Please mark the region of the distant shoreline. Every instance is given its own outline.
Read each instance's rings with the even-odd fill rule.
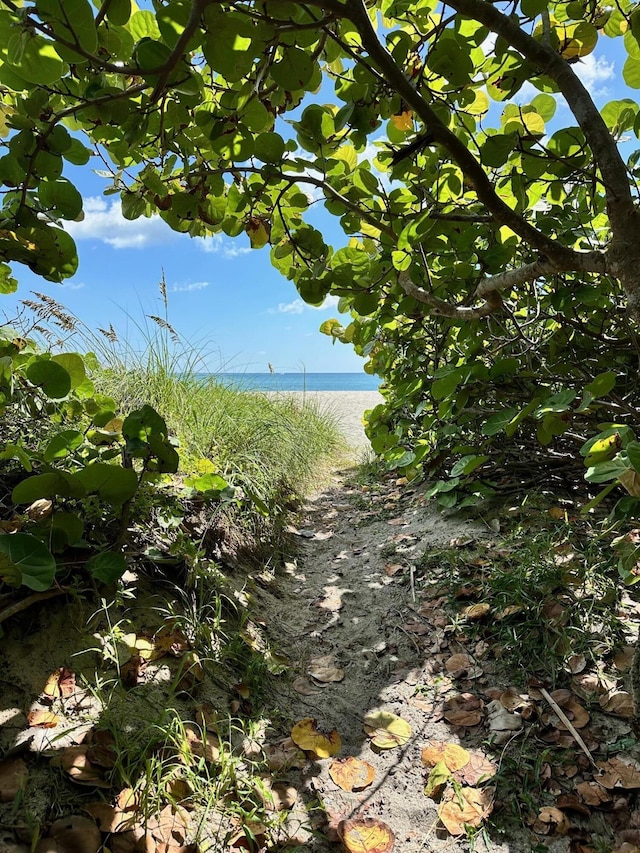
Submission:
[[[284,392],[288,391],[303,392],[376,392],[382,381],[380,377],[362,372],[299,372],[261,372],[197,374],[203,379],[210,378],[225,385],[231,385],[240,390],[266,392]]]

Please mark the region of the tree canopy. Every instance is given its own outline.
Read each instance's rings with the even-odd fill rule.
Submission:
[[[599,445],[582,448],[594,482],[614,481],[633,468],[640,305],[640,213],[637,184],[639,152],[621,154],[623,135],[640,136],[639,105],[631,98],[611,101],[599,112],[580,78],[581,61],[603,40],[620,39],[628,56],[622,73],[628,86],[640,89],[640,7],[627,0],[606,8],[591,0],[492,2],[481,0],[310,0],[301,3],[276,0],[157,0],[140,8],[130,0],[39,0],[0,0],[0,183],[0,281],[6,293],[17,286],[7,262],[23,263],[48,280],[59,281],[75,273],[78,253],[63,223],[82,216],[82,200],[69,167],[98,163],[109,194],[119,194],[125,218],[158,215],[173,229],[196,236],[247,234],[253,248],[268,248],[272,262],[313,305],[334,293],[350,322],[328,321],[322,330],[367,356],[367,369],[384,378],[387,401],[368,418],[373,447],[392,465],[413,474],[423,465],[447,462],[447,477],[434,486],[442,505],[478,499],[492,487],[475,476],[489,460],[522,462],[524,447],[532,463],[552,471],[563,466],[591,435]],[[319,203],[338,220],[345,236],[342,246],[329,246],[315,211]]]

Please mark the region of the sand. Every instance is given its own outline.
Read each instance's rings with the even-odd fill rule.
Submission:
[[[317,391],[293,392],[279,392],[279,396],[290,395],[300,400],[318,406],[322,411],[326,411],[335,418],[350,447],[354,450],[363,450],[369,446],[369,442],[365,434],[362,419],[364,412],[383,402],[383,396],[378,391]]]

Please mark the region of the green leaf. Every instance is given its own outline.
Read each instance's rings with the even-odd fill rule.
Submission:
[[[49,211],[55,216],[69,220],[76,220],[82,212],[83,205],[82,196],[71,182],[65,179],[60,179],[53,181],[41,181],[38,192],[40,200],[45,209]]]
[[[588,468],[585,474],[585,478],[588,482],[595,483],[601,483],[616,479],[622,474],[629,469],[629,464],[624,458],[616,457],[615,459]]]
[[[17,290],[18,284],[17,280],[11,275],[11,269],[8,264],[2,263],[0,261],[0,294],[8,294],[13,293]]]
[[[41,387],[44,393],[51,399],[61,399],[67,396],[71,389],[71,377],[65,368],[51,359],[38,356],[29,366],[26,373],[28,380],[34,385]]]
[[[456,462],[452,468],[450,474],[451,477],[466,476],[470,474],[485,463],[490,457],[486,455],[479,455],[474,454],[470,455],[466,455]]]
[[[482,434],[486,436],[493,436],[506,429],[515,417],[519,414],[519,410],[515,408],[509,408],[496,413],[486,420],[482,427]]]
[[[6,559],[0,562],[0,576],[6,576],[8,566],[17,568],[22,585],[36,591],[43,591],[49,589],[55,577],[56,565],[55,559],[46,546],[38,539],[28,534],[19,533],[8,535],[0,535],[0,554],[4,555]]]
[[[114,583],[123,575],[127,568],[127,560],[121,552],[107,551],[92,557],[86,562],[86,567],[92,576],[97,580],[106,584],[110,584]]]
[[[125,468],[105,463],[91,463],[73,475],[74,481],[84,488],[87,493],[97,493],[104,501],[115,506],[119,506],[132,499],[138,489],[138,479],[135,471],[130,468]]]
[[[273,81],[287,91],[303,90],[311,80],[315,69],[315,64],[306,52],[296,47],[287,47],[282,59],[274,63],[271,69],[271,77]]]
[[[623,67],[622,74],[624,82],[631,88],[636,89],[640,89],[640,60],[629,57],[628,56]]]
[[[82,443],[84,439],[83,433],[77,430],[64,430],[52,438],[47,445],[44,452],[43,457],[46,462],[49,462],[66,457],[78,448]]]
[[[277,133],[269,132],[265,132],[258,135],[254,141],[254,153],[256,157],[266,163],[279,163],[283,156],[285,151],[285,144],[284,139]]]
[[[109,22],[116,26],[123,26],[127,24],[131,15],[131,0],[111,0],[107,6],[106,16]]]
[[[75,476],[64,472],[57,471],[33,476],[23,480],[15,486],[12,492],[12,501],[17,504],[29,504],[38,499],[45,498],[65,497],[80,498],[85,494],[84,488],[76,481]]]
[[[640,442],[634,441],[628,444],[625,449],[630,463],[636,472],[640,472]]]
[[[585,388],[585,391],[589,392],[593,398],[596,398],[605,396],[615,387],[617,375],[615,371],[609,371],[598,374]]]

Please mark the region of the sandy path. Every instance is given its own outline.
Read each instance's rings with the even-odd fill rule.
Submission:
[[[364,431],[362,419],[364,412],[383,402],[383,396],[377,391],[315,391],[311,392],[279,392],[278,396],[290,396],[302,402],[317,406],[335,418],[350,446],[356,451],[367,447],[369,443]]]
[[[469,522],[443,517],[424,507],[409,488],[400,493],[389,479],[386,488],[350,486],[338,475],[331,486],[308,502],[306,516],[295,534],[301,548],[297,559],[287,564],[288,577],[283,578],[274,599],[266,595],[259,605],[278,645],[292,660],[288,683],[281,682],[274,699],[285,728],[305,718],[315,718],[323,731],[337,730],[343,742],[338,757],[353,756],[367,761],[376,771],[373,785],[360,793],[346,793],[333,782],[328,771],[333,759],[316,760],[293,772],[289,781],[301,791],[304,802],[316,810],[312,836],[302,808],[294,811],[289,825],[298,821],[297,838],[303,850],[324,853],[338,849],[334,828],[340,820],[364,817],[381,819],[393,831],[396,841],[393,853],[425,853],[429,851],[468,852],[468,841],[454,838],[438,828],[437,805],[424,794],[425,772],[420,753],[429,739],[451,742],[460,738],[442,718],[438,683],[433,674],[439,672],[444,633],[420,615],[421,590],[412,596],[412,569],[426,549],[446,546],[453,537],[484,538],[487,530]],[[411,724],[411,738],[403,747],[381,750],[373,747],[363,730],[364,716],[376,708],[395,713]],[[341,681],[320,686],[306,678],[307,668],[319,656],[329,656],[345,674]],[[478,834],[473,849],[478,853],[529,853],[529,839],[485,840]]]

